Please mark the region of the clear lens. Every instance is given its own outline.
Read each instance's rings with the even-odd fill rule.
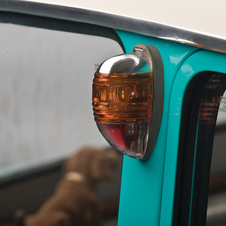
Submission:
[[[124,154],[138,159],[142,159],[146,151],[147,143],[148,139],[149,125],[150,123],[147,121],[143,122],[131,123],[105,123],[97,122],[97,125],[100,131],[105,138],[110,144],[111,146],[119,151]]]

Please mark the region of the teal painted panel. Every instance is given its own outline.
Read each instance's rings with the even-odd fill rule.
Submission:
[[[162,201],[161,216],[160,226],[166,226],[171,225],[173,213],[173,207],[175,184],[178,149],[179,140],[180,124],[182,110],[183,100],[186,89],[189,83],[194,76],[198,73],[204,71],[214,71],[224,73],[226,73],[226,55],[209,51],[203,50],[194,54],[187,59],[183,64],[177,74],[173,86],[170,100],[170,104],[168,124],[165,165],[164,178],[162,197]]]
[[[116,30],[124,45],[127,52],[131,52],[133,47],[137,44],[154,45],[159,51],[163,59],[164,71],[164,106],[162,122],[158,138],[155,149],[151,157],[146,161],[141,161],[124,156],[122,175],[120,205],[118,225],[123,226],[127,225],[134,226],[140,225],[145,226],[149,225],[156,226],[160,224],[160,217],[162,197],[162,190],[165,154],[168,123],[168,116],[170,99],[172,88],[176,74],[185,60],[198,49],[196,48],[181,44],[159,39],[123,31]]]

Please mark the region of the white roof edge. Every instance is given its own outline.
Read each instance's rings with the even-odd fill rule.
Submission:
[[[64,3],[60,3],[60,0],[49,0],[48,2],[43,0],[29,0],[31,1],[23,0],[0,0],[0,11],[14,12],[27,14],[68,20],[87,23],[107,27],[129,31],[145,35],[159,38],[186,44],[194,46],[219,52],[226,53],[226,37],[217,35],[215,35],[190,29],[184,29],[184,28],[163,23],[138,18],[127,15],[123,16],[117,13],[111,12],[104,10],[96,9],[92,9],[80,6],[74,6],[69,4],[65,4],[65,0]]]

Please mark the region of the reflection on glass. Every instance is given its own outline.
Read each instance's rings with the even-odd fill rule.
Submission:
[[[65,159],[77,152],[85,145],[95,148],[105,149],[109,147],[97,129],[92,115],[91,96],[92,77],[98,64],[110,56],[122,53],[120,46],[116,42],[104,38],[30,27],[8,24],[0,24],[0,31],[1,35],[0,50],[1,73],[0,78],[0,201],[2,207],[0,213],[0,224],[11,221],[15,211],[19,209],[25,210],[27,214],[36,213],[40,206],[49,199],[64,176],[64,172],[62,168]],[[105,218],[114,215],[113,221],[116,226],[121,170],[120,162],[122,157],[119,157],[119,164],[115,169],[115,180],[109,182],[105,179],[97,188],[98,199],[101,201],[100,208]],[[91,164],[96,164],[93,160]],[[89,213],[84,215],[89,217]]]
[[[207,226],[219,226],[226,225],[226,163],[225,165],[226,159],[226,104],[225,99],[226,101],[226,93],[224,93],[223,97],[221,97],[220,105],[218,115],[217,122],[214,139],[213,151],[212,156],[211,169],[209,189],[208,205],[207,214]]]

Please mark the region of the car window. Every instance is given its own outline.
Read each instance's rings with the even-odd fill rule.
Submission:
[[[111,56],[121,53],[123,51],[117,43],[109,39],[79,34],[42,29],[9,24],[0,24],[1,39],[0,46],[0,59],[1,65],[0,90],[0,177],[27,167],[34,164],[41,164],[67,156],[84,145],[96,145],[102,146],[107,144],[98,131],[93,119],[91,102],[92,98],[92,81],[95,70],[102,61]]]
[[[207,219],[207,225],[209,226],[226,225],[226,166],[225,162],[226,158],[226,148],[225,150],[226,144],[226,94],[225,92],[221,98],[220,105],[218,113],[217,121],[214,138],[213,150],[212,154],[211,171],[210,175],[209,194],[208,200]]]
[[[0,223],[12,223],[16,210],[24,209],[28,215],[36,213],[42,205],[46,203],[53,194],[61,180],[66,177],[62,172],[65,162],[84,147],[91,147],[91,149],[112,150],[99,132],[95,123],[92,110],[92,82],[94,74],[100,63],[110,57],[124,52],[121,47],[116,41],[107,38],[48,29],[11,24],[0,23],[0,102],[0,200],[1,204],[0,211]],[[103,159],[102,163],[95,162],[95,158],[87,156],[87,169],[94,161],[94,166],[102,168],[102,179],[108,176],[113,180],[104,182],[96,188],[100,204],[99,208],[104,217],[114,215],[106,225],[116,225],[117,219],[121,171],[121,156],[118,154],[114,175],[110,175],[106,168],[107,163]],[[84,183],[90,188],[94,186],[87,179]],[[90,213],[83,212],[89,219]],[[110,162],[114,166],[114,158]],[[67,176],[71,181],[71,175]],[[85,207],[81,204],[81,208]]]

